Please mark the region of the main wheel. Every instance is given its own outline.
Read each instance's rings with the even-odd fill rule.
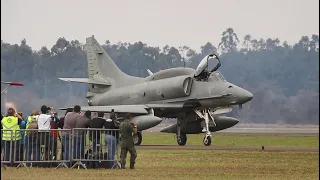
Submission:
[[[142,141],[142,136],[141,132],[137,132],[137,134],[133,135],[133,140],[135,145],[140,145]]]
[[[182,133],[180,133],[180,139],[177,139],[177,143],[181,146],[184,146],[185,145],[187,141],[187,137],[186,134]]]
[[[206,137],[208,138],[204,137],[203,142],[205,146],[210,146],[211,144],[211,137],[210,136]]]

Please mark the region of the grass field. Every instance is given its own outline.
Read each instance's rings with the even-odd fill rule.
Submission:
[[[212,137],[212,145],[215,146],[276,146],[297,147],[319,147],[319,136],[312,136],[308,135],[304,136],[289,135],[260,135],[236,134],[231,133],[227,135],[225,134],[214,134]],[[148,133],[144,133],[143,136],[142,144],[147,145],[167,144],[170,145],[177,145],[176,139],[173,134]],[[198,135],[187,135],[187,145],[203,145],[203,139],[204,135],[200,134]]]
[[[14,168],[2,169],[1,178],[5,180],[24,179],[59,180],[71,179],[76,180],[99,179],[128,180],[154,180],[179,179],[183,180],[230,179],[256,179],[267,180],[288,179],[293,180],[298,179],[311,180],[318,179],[319,171],[319,152],[271,151],[261,151],[251,150],[249,151],[239,150],[161,150],[141,149],[137,148],[138,156],[136,166],[136,170],[105,170],[61,169],[39,168],[32,168],[28,169],[22,168],[16,169]],[[212,146],[280,146],[303,147],[319,147],[319,136],[274,135],[258,135],[258,136],[238,134],[214,134]],[[148,145],[167,144],[176,145],[176,140],[172,134],[157,134],[145,133],[143,136],[143,144]],[[203,135],[188,135],[188,141],[187,146],[203,145],[202,143]],[[129,156],[127,159],[127,166],[129,163]]]
[[[13,179],[17,179],[21,180],[26,179],[57,180],[72,179],[80,180],[95,179],[100,180],[104,179],[123,180],[127,179],[134,180],[154,180],[179,179],[183,180],[190,179],[196,180],[217,179],[270,179],[274,180],[279,179],[288,179],[292,180],[297,179],[311,180],[318,179],[318,165],[319,161],[318,156],[319,152],[279,152],[257,151],[222,151],[176,150],[138,150],[138,156],[136,166],[136,170],[98,170],[58,169],[32,168],[28,170],[24,168],[15,169],[10,167],[6,170],[2,170],[1,179],[8,180]]]

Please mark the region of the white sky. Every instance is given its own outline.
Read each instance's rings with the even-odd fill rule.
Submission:
[[[255,38],[278,38],[282,41],[287,40],[289,44],[295,43],[304,35],[319,34],[319,0],[191,0],[93,0],[1,0],[1,40],[12,44],[19,43],[24,37],[33,49],[38,50],[44,45],[50,49],[60,37],[64,37],[68,40],[76,39],[84,43],[86,37],[94,35],[101,45],[108,39],[113,43],[120,42],[135,42],[140,40],[149,45],[163,46],[167,44],[175,46],[187,45],[197,50],[208,41],[217,46],[220,41],[222,32],[230,26],[234,29],[241,41],[246,33]]]

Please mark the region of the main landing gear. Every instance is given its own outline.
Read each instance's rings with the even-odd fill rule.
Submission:
[[[142,141],[142,136],[141,132],[136,132],[138,133],[133,135],[133,140],[135,145],[140,145]]]
[[[206,133],[204,138],[203,139],[203,144],[206,146],[210,146],[212,141],[211,138],[211,133],[209,129],[209,127],[215,127],[216,125],[216,124],[213,117],[213,113],[210,109],[207,109],[203,110],[194,110],[197,115],[202,119],[204,119],[204,123],[202,131]],[[185,133],[181,132],[181,125],[183,121],[183,118],[178,118],[177,121],[177,135],[176,133],[177,138],[177,142],[180,146],[184,146],[185,145],[187,141],[187,137]],[[212,123],[208,123],[211,121],[209,119],[213,120],[212,121]]]
[[[187,137],[185,133],[180,133],[180,138],[177,138],[177,142],[180,146],[184,146],[185,145],[187,141]]]
[[[181,133],[181,124],[183,120],[183,118],[180,119],[179,117],[177,120],[177,135],[176,133],[177,137],[177,141],[178,145],[183,146],[185,145],[187,141],[187,137],[185,133]]]

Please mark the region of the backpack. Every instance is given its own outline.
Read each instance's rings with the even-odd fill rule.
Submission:
[[[30,121],[32,122],[29,122],[29,125],[27,129],[28,130],[26,134],[29,136],[33,136],[37,135],[38,131],[38,122],[36,118],[34,118]],[[39,116],[38,117],[39,119]]]
[[[108,161],[87,161],[86,163],[85,161],[86,168],[89,169],[94,169],[105,168],[107,169],[112,168],[112,167]],[[92,149],[90,148],[86,151],[85,158],[86,159],[88,160],[93,159],[99,159],[99,158],[103,159],[107,159],[108,157],[108,153],[106,152],[104,153],[100,152],[96,155],[93,155],[92,153]]]

